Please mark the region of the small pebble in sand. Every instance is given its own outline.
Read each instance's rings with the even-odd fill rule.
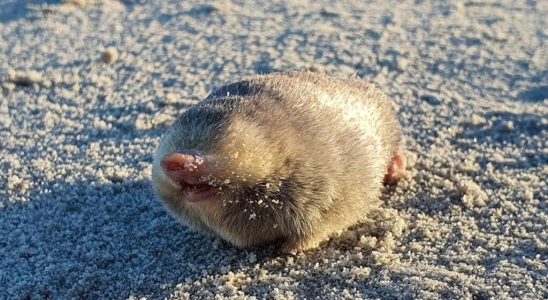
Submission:
[[[470,120],[472,125],[478,126],[485,125],[487,122],[485,118],[477,114],[473,114]]]
[[[515,127],[513,121],[509,121],[505,122],[502,126],[503,131],[510,132],[514,131]]]
[[[377,238],[373,236],[363,236],[363,234],[360,238],[358,245],[361,247],[368,249],[372,249],[376,247],[377,243]]]
[[[119,59],[119,55],[118,50],[112,47],[109,47],[102,53],[101,57],[102,61],[108,64],[112,64],[117,61],[118,57]]]
[[[461,198],[464,205],[468,208],[479,207],[483,207],[487,203],[485,203],[488,198],[487,194],[481,189],[481,187],[474,182],[469,180],[465,180],[458,183],[457,186],[458,191],[462,198]]]
[[[398,70],[402,71],[406,70],[410,63],[410,61],[406,58],[402,56],[398,56],[397,58],[396,56],[395,62]]]
[[[371,268],[359,266],[357,267],[352,267],[352,269],[350,271],[352,275],[358,278],[365,278],[369,276],[371,272]]]
[[[5,129],[10,127],[12,123],[10,118],[9,115],[5,114],[0,114],[0,128]]]

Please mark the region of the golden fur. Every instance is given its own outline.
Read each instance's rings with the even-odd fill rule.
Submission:
[[[217,89],[204,100],[181,115],[163,137],[156,153],[153,165],[153,185],[159,198],[173,215],[193,229],[222,237],[237,246],[247,246],[282,241],[284,250],[296,250],[314,247],[334,233],[364,220],[370,211],[378,205],[382,183],[390,158],[402,151],[403,141],[396,115],[389,100],[374,87],[356,79],[341,79],[319,74],[295,72],[253,76]],[[208,179],[222,190],[216,199],[195,203],[185,201],[179,189],[165,176],[159,162],[166,155],[184,149],[194,149],[202,152],[217,166]]]

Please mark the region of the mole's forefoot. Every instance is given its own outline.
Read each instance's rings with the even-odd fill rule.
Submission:
[[[391,160],[388,165],[387,172],[385,176],[384,181],[389,184],[394,184],[404,175],[406,166],[406,160],[405,156],[401,154],[396,154]]]

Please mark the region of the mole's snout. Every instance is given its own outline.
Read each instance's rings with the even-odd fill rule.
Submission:
[[[166,155],[161,161],[161,165],[164,172],[170,180],[177,184],[182,188],[182,192],[187,200],[191,202],[199,202],[210,199],[216,194],[218,190],[210,182],[212,176],[210,167],[206,157],[198,152],[193,150],[185,150],[180,152]]]
[[[180,152],[168,154],[161,161],[161,165],[164,172],[171,180],[177,183],[191,185],[198,184],[204,181],[203,178],[209,171],[207,167],[206,160],[204,156],[196,151],[192,150],[185,150]]]

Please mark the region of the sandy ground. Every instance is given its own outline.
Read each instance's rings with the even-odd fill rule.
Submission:
[[[297,4],[239,0],[204,5],[197,1],[71,1],[77,4],[64,4],[57,1],[0,0],[0,299],[117,298],[227,298],[412,299],[547,299],[548,291],[547,183],[548,173],[548,94],[547,1],[342,1],[301,1]],[[361,226],[307,254],[280,256],[272,248],[240,250],[188,231],[171,219],[153,195],[149,184],[151,157],[161,134],[175,117],[223,82],[251,73],[311,68],[341,76],[358,75],[378,85],[396,104],[407,136],[412,165],[408,178],[384,193],[384,207],[375,217],[371,226]]]

